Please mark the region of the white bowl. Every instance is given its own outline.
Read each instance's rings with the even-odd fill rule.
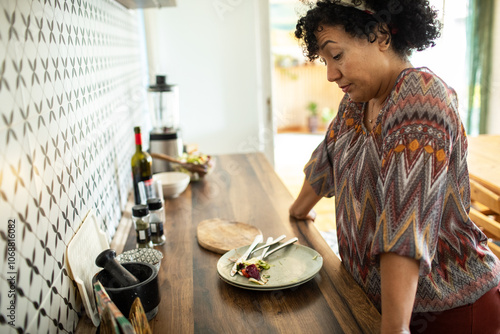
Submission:
[[[190,177],[186,174],[181,172],[164,172],[158,173],[153,175],[153,178],[160,181],[162,185],[163,195],[166,198],[174,198],[178,197],[181,193],[185,191],[190,181]]]

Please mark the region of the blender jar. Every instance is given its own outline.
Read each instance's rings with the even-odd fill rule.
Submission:
[[[149,86],[148,91],[153,94],[154,106],[152,120],[153,132],[158,133],[168,133],[177,132],[179,125],[179,115],[178,92],[178,87],[175,85],[167,84],[165,75],[156,75],[156,84]]]

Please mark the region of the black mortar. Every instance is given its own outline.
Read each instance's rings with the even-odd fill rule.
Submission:
[[[126,318],[128,318],[131,306],[137,296],[140,298],[142,305],[149,321],[156,316],[161,297],[160,296],[158,278],[157,280],[158,270],[152,265],[147,263],[137,262],[121,263],[125,268],[141,282],[134,285],[122,287],[117,279],[108,271],[104,269],[97,273],[93,278],[93,284],[98,281],[103,285],[110,298]]]

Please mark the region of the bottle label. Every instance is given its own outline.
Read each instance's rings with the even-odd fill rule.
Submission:
[[[142,181],[144,182],[144,187],[146,198],[151,198],[155,197],[155,192],[153,180],[151,177],[150,179]]]
[[[157,232],[157,223],[151,223],[150,225],[151,229],[151,233],[154,234]]]
[[[141,230],[137,230],[137,243],[140,244],[149,243],[149,242],[151,239],[151,231],[148,227],[148,229]]]

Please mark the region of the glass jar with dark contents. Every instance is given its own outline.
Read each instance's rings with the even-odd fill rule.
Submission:
[[[132,207],[132,219],[136,230],[137,238],[137,248],[152,248],[153,246],[151,238],[151,231],[149,222],[150,218],[149,210],[147,205],[136,205]]]
[[[163,225],[164,221],[164,210],[162,201],[158,198],[151,198],[147,200],[148,207],[150,214],[150,220],[151,238],[154,246],[161,245],[165,243],[166,238],[164,234],[164,229]]]

